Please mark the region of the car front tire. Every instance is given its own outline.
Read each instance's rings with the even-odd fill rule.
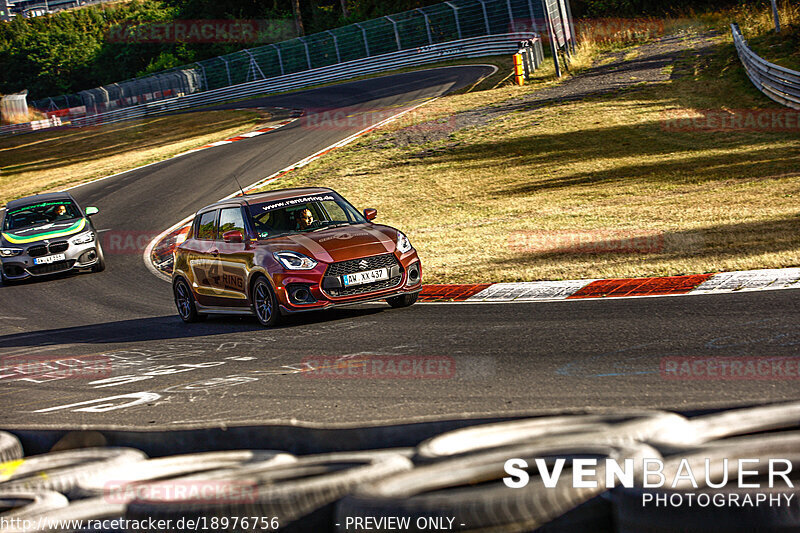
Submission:
[[[97,259],[96,263],[92,267],[92,272],[97,273],[104,271],[106,267],[103,250],[99,242],[96,244]]]
[[[266,327],[272,327],[278,324],[280,320],[280,313],[277,299],[268,280],[264,277],[260,276],[253,285],[252,292],[252,302],[253,311],[260,324]]]
[[[173,285],[173,289],[175,302],[180,318],[186,323],[193,323],[201,321],[205,319],[206,315],[199,313],[196,308],[194,296],[188,284],[183,278],[179,278]]]
[[[385,299],[386,301],[391,307],[395,308],[399,308],[408,307],[412,305],[417,301],[419,293],[415,293],[411,294],[405,294]]]

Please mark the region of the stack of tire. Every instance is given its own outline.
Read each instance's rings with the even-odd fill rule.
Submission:
[[[415,454],[416,469],[359,489],[339,504],[336,521],[341,524],[349,516],[409,516],[412,524],[430,517],[455,517],[455,529],[467,531],[606,532],[635,533],[800,532],[800,403],[736,410],[688,419],[673,413],[650,411],[613,414],[538,418],[471,427],[440,435],[419,444]],[[705,479],[697,479],[698,487],[680,481],[673,487],[674,477],[667,477],[662,488],[643,488],[642,469],[635,470],[635,487],[606,490],[603,458],[614,458],[619,464],[630,458],[638,468],[644,458],[662,459],[665,473],[676,472],[682,460],[686,460],[694,473],[703,472],[706,459],[718,467],[727,458],[727,469],[716,468],[710,477],[715,489],[703,485]],[[736,493],[754,498],[757,493],[781,493],[790,506],[643,505],[643,494],[648,494],[650,502],[684,496],[688,493]],[[597,481],[597,488],[574,488],[571,474],[565,467],[556,488],[547,488],[533,463],[535,459],[573,458],[598,458],[596,473],[584,481]],[[750,464],[760,475],[766,475],[770,459],[782,458],[792,463],[791,480],[768,488],[763,478],[759,488],[738,488],[738,458],[759,459],[758,466]],[[524,488],[510,488],[500,481],[508,476],[503,463],[512,457],[528,461],[530,481]]]
[[[21,445],[12,435],[0,433],[0,519],[46,517],[51,521],[125,518],[132,521],[170,520],[172,531],[185,531],[187,523],[202,524],[198,529],[222,531],[354,531],[353,518],[370,518],[370,531],[398,531],[398,518],[406,519],[405,531],[430,531],[432,525],[459,531],[580,532],[800,532],[800,409],[800,402],[730,411],[691,418],[663,411],[621,411],[616,413],[542,417],[468,427],[425,440],[413,449],[393,449],[298,456],[274,450],[221,451],[152,458],[132,448],[97,447],[58,451],[23,458]],[[731,506],[673,504],[690,494],[726,494],[781,494],[789,505]],[[747,467],[758,472],[749,481],[768,474],[769,459],[784,458],[793,466],[788,482],[781,476],[773,487],[738,488],[738,458],[762,460]],[[635,467],[633,487],[606,488],[605,457],[622,464],[629,458]],[[247,489],[234,498],[198,498],[196,493],[174,488],[202,486],[239,486]],[[524,487],[512,488],[505,484],[507,459],[524,459],[529,481]],[[659,488],[644,488],[644,459],[664,461],[665,483]],[[573,486],[572,461],[588,458],[598,459],[596,469],[584,473],[582,486]],[[557,486],[548,487],[547,474],[538,472],[537,459],[552,469],[557,460],[565,460]],[[711,466],[708,476],[698,476],[694,483],[674,475],[683,461],[694,473],[703,472],[707,461]],[[644,499],[674,502],[670,505],[643,505]]]

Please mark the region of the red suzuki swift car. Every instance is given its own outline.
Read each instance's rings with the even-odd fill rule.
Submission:
[[[421,262],[407,237],[397,229],[373,223],[378,211],[366,208],[362,214],[333,190],[325,188],[279,190],[225,200],[199,210],[185,241],[176,248],[173,275],[174,298],[180,317],[186,322],[197,321],[212,313],[231,314],[254,314],[264,326],[276,325],[283,314],[328,308],[334,306],[384,299],[393,307],[410,306],[415,302],[422,287]]]

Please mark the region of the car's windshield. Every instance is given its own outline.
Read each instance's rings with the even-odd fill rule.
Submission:
[[[4,231],[17,230],[40,225],[77,219],[82,217],[79,209],[71,200],[65,199],[66,200],[47,201],[16,208],[7,212],[4,220],[3,227]]]
[[[362,223],[366,222],[363,216],[345,200],[333,193],[318,194],[256,204],[251,204],[249,208],[255,230],[261,240],[285,234],[315,231],[336,226]]]

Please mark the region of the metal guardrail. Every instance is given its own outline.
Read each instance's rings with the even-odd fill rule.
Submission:
[[[385,54],[263,80],[258,80],[190,95],[138,105],[73,120],[71,125],[79,127],[116,122],[204,106],[229,100],[264,94],[293,90],[324,83],[346,80],[365,75],[408,67],[419,66],[448,59],[473,58],[517,53],[519,42],[538,37],[532,32],[513,33],[476,37]]]
[[[291,74],[385,54],[483,36],[522,32],[534,32],[548,36],[558,73],[558,51],[569,54],[574,45],[574,31],[569,0],[448,0],[440,3],[270,44],[264,44],[285,34],[268,29],[253,42],[262,44],[256,47],[202,60],[176,68],[71,94],[32,101],[31,106],[43,112],[73,117],[103,113],[130,106]],[[148,23],[111,26],[108,37],[110,41],[138,42],[137,31],[148,29]],[[260,35],[258,28],[254,28],[253,37]]]
[[[769,62],[760,57],[749,48],[737,24],[731,24],[733,40],[739,56],[752,83],[769,98],[781,104],[794,109],[800,109],[800,72],[791,70]]]

